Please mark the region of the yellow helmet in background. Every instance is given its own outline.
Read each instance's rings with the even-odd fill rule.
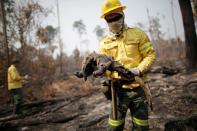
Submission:
[[[105,18],[105,16],[111,13],[120,12],[126,8],[126,6],[123,6],[120,2],[119,0],[104,0],[104,1],[101,8],[102,9],[102,13],[101,18]]]

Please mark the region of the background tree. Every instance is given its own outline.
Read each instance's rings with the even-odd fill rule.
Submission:
[[[191,0],[192,8],[195,21],[196,19],[197,21],[197,1],[195,0]]]
[[[42,28],[42,24],[43,19],[47,17],[50,12],[51,11],[43,7],[35,0],[27,1],[20,0],[16,1],[10,0],[6,0],[5,4],[6,18],[7,32],[9,47],[10,53],[9,51],[10,58],[14,57],[18,57],[21,61],[21,67],[19,67],[20,71],[22,75],[26,74],[26,73],[32,76],[33,80],[28,83],[35,85],[43,81],[44,77],[42,76],[46,76],[49,78],[54,75],[55,70],[55,61],[51,54],[55,49],[53,44],[55,39],[56,33],[56,28],[50,27],[52,26],[47,26],[44,28],[47,35],[47,43],[44,44],[37,39],[39,39],[36,35],[38,29]],[[2,28],[2,21],[0,21],[0,41],[2,41],[1,37],[3,37]],[[4,54],[9,52],[2,49],[0,51],[0,57],[6,55]],[[5,64],[3,61],[7,59],[0,59],[0,68]],[[0,9],[0,15],[1,15],[0,19],[2,20],[2,12]],[[0,76],[2,75],[2,69],[0,69]],[[1,80],[1,84],[6,82]],[[37,48],[41,45],[42,49]],[[5,75],[3,75],[4,79],[7,78]],[[45,81],[46,85],[48,83]],[[42,84],[41,85],[36,88],[39,88]],[[2,91],[2,93],[6,91]],[[6,74],[8,73],[3,73]]]
[[[161,26],[159,17],[155,16],[156,17],[151,16],[153,17],[150,17],[149,21],[150,20],[149,22],[150,26],[149,31],[152,35],[152,38],[154,41],[162,38],[164,34],[163,34],[161,30]]]
[[[197,32],[197,1],[196,0],[192,0],[191,3],[192,3],[192,7],[194,18],[195,26]]]
[[[11,12],[7,14],[8,22],[8,34],[10,45],[11,46],[16,46],[14,45],[18,42],[20,45],[20,49],[22,54],[25,55],[26,51],[25,49],[26,45],[37,44],[34,34],[35,36],[37,29],[41,26],[43,18],[46,17],[49,12],[49,10],[43,8],[38,2],[32,1],[22,1],[20,0],[12,6],[12,12]]]
[[[12,5],[9,5],[10,10],[11,11],[7,13],[7,23],[8,27],[7,29],[8,35],[9,47],[11,51],[10,52],[11,57],[17,55],[21,61],[21,62],[23,66],[22,70],[28,72],[32,72],[29,68],[31,62],[39,57],[41,51],[36,49],[40,48],[41,42],[40,43],[37,36],[36,38],[36,33],[38,29],[42,27],[43,21],[43,19],[47,17],[50,12],[50,10],[49,10],[38,3],[39,2],[34,0],[28,1],[19,0],[14,2]]]
[[[78,48],[75,48],[73,51],[73,56],[76,61],[78,61],[80,57],[80,53]]]
[[[65,69],[68,73],[72,73],[73,74],[76,70],[80,70],[81,69],[81,65],[83,57],[83,56],[80,55],[80,52],[78,48],[76,47],[72,52],[72,54],[68,57],[67,58],[66,65],[67,65]]]
[[[185,34],[186,48],[186,56],[187,58],[189,63],[189,67],[194,68],[197,66],[197,40],[195,28],[194,24],[194,20],[192,11],[191,4],[190,0],[179,0],[180,7],[182,15],[183,22]]]
[[[5,57],[6,58],[1,60],[5,61],[4,64],[4,66],[0,64],[0,68],[1,68],[0,70],[5,70],[0,72],[1,74],[2,72],[4,79],[1,80],[5,81],[6,90],[8,87],[7,81],[8,83],[7,75],[8,69],[7,71],[9,64],[9,51],[7,37],[7,30],[6,17],[5,4],[4,0],[1,0],[1,14],[2,18],[1,16],[3,31],[3,33],[1,33],[3,37],[2,44],[3,42],[3,55],[7,56]]]
[[[171,13],[172,19],[174,26],[175,37],[178,38],[177,32],[176,19],[175,21],[174,10],[174,5],[173,0],[170,1],[171,7]]]
[[[82,35],[85,35],[86,33],[86,26],[83,22],[82,20],[76,20],[78,21],[74,21],[73,25],[73,29],[76,29],[79,36],[80,41],[79,44],[80,44],[79,48],[81,49],[81,39]]]
[[[164,35],[161,30],[161,26],[159,17],[157,16],[150,16],[148,7],[147,9],[148,22],[149,24],[148,31],[151,39],[154,44],[155,49],[157,53],[157,56],[160,57],[161,53],[160,55],[161,50],[160,52],[160,47],[158,43],[158,41],[160,41]]]
[[[104,35],[105,33],[105,28],[103,28],[99,25],[97,25],[94,29],[93,31],[96,35],[99,42],[100,40]]]
[[[55,50],[56,48],[57,50],[57,46],[55,45],[54,44],[55,39],[57,35],[57,28],[52,27],[54,26],[49,25],[44,28],[42,28],[42,27],[37,30],[36,34],[39,39],[42,43],[46,43],[45,46],[47,47],[44,47],[48,50],[49,54],[53,55],[53,54]]]

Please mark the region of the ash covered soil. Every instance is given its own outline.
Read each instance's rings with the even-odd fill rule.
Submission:
[[[110,101],[106,99],[104,95],[99,90],[99,80],[95,80],[91,77],[86,83],[81,79],[79,79],[72,75],[69,75],[66,79],[57,81],[46,87],[44,94],[46,94],[41,99],[33,100],[33,101],[29,99],[24,88],[24,95],[26,102],[21,109],[22,113],[21,115],[12,115],[12,104],[2,104],[0,108],[0,130],[3,131],[106,131],[107,125],[108,116],[110,105]],[[181,119],[185,119],[191,116],[197,115],[197,72],[195,71],[188,72],[183,69],[178,70],[166,68],[158,67],[154,67],[148,75],[150,85],[153,98],[153,106],[154,110],[150,112],[149,120],[150,126],[150,131],[163,131],[165,123],[171,120]],[[131,122],[130,113],[128,110],[124,131],[128,131],[131,130]],[[42,93],[36,90],[33,94]]]

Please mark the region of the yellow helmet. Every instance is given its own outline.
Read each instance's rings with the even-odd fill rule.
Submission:
[[[107,15],[111,13],[118,12],[122,12],[122,9],[123,11],[126,7],[127,6],[123,6],[120,2],[119,0],[104,0],[104,1],[101,8],[102,8],[102,13],[101,18],[103,18]]]

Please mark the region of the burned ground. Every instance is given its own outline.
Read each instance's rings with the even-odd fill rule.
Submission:
[[[22,108],[23,115],[12,115],[12,108],[11,104],[7,103],[2,104],[0,108],[0,130],[5,131],[52,131],[56,130],[59,131],[90,131],[94,130],[99,131],[105,131],[107,127],[108,113],[110,106],[110,101],[106,99],[104,95],[99,91],[99,79],[87,78],[89,79],[85,82],[81,79],[77,78],[71,74],[72,75],[68,75],[66,79],[57,81],[45,87],[44,91],[42,90],[41,92],[37,91],[33,92],[34,96],[36,93],[41,94],[42,97],[31,100],[29,94],[27,94],[30,89],[24,88],[23,92],[25,97],[26,103]],[[149,82],[151,89],[153,97],[153,104],[154,110],[150,112],[149,120],[150,124],[150,131],[163,131],[165,123],[169,122],[169,121],[186,119],[193,116],[197,116],[197,78],[197,72],[188,72],[184,69],[180,69],[174,73],[169,74],[162,71],[164,69],[160,67],[154,67],[149,74]],[[130,130],[131,126],[131,120],[129,116],[129,110],[128,112],[125,125],[125,131]]]

